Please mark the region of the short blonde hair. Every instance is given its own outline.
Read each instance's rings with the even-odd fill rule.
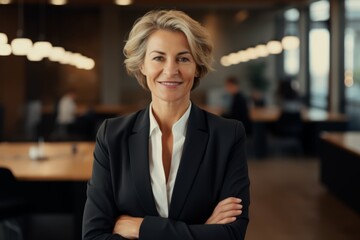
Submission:
[[[124,62],[128,73],[131,75],[135,76],[139,83],[143,88],[149,90],[146,81],[146,77],[142,74],[140,69],[145,57],[148,39],[151,34],[158,30],[163,30],[176,31],[184,33],[187,39],[192,54],[196,64],[197,75],[194,80],[193,89],[199,85],[200,79],[204,77],[212,68],[211,66],[213,58],[212,57],[212,53],[213,47],[206,29],[198,22],[193,19],[183,12],[175,10],[158,10],[149,12],[135,22],[124,47],[124,54],[126,58]]]

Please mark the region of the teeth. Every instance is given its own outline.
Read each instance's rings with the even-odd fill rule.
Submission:
[[[171,86],[175,86],[181,84],[177,82],[163,82],[160,84]]]

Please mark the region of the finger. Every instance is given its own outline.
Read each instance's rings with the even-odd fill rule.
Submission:
[[[217,223],[218,224],[226,224],[231,223],[235,221],[236,221],[236,217],[229,217],[231,218],[227,218],[222,220]]]
[[[242,211],[240,210],[231,210],[233,211],[229,211],[218,214],[212,217],[211,222],[212,223],[219,223],[223,221],[224,219],[231,218],[235,217],[235,218],[240,215],[241,215]]]
[[[240,210],[232,210],[230,211],[224,212],[218,215],[219,220],[217,221],[221,221],[223,219],[231,217],[236,217],[240,215],[241,215],[242,211]]]
[[[241,199],[233,197],[229,197],[219,202],[218,205],[219,206],[225,205],[231,203],[241,203],[242,201]]]
[[[223,212],[234,210],[238,210],[243,208],[243,206],[239,203],[227,203],[229,204],[218,206],[217,205],[215,209],[214,210],[214,214],[219,214]]]
[[[234,210],[242,209],[243,206],[239,203],[230,203],[228,204],[217,207],[219,208],[217,209],[221,212],[225,211]]]

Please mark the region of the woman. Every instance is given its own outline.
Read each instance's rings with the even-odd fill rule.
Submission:
[[[190,102],[190,93],[211,68],[211,56],[212,48],[205,30],[201,25],[182,12],[178,11],[153,11],[148,13],[135,23],[124,48],[125,62],[128,72],[136,77],[140,84],[151,92],[152,102],[147,108],[127,116],[108,120],[103,123],[99,130],[94,155],[93,175],[88,184],[88,198],[84,209],[83,239],[163,239],[168,240],[207,239],[244,239],[248,222],[249,184],[244,146],[246,136],[241,122],[220,118],[202,110]]]

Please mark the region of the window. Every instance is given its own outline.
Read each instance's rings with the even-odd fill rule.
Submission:
[[[285,75],[295,76],[299,73],[300,59],[300,54],[299,49],[298,47],[294,49],[284,50],[284,71]],[[298,36],[298,30],[299,12],[297,9],[293,8],[284,12],[285,24],[285,28],[284,30],[286,35]]]
[[[310,87],[310,105],[317,108],[326,109],[328,106],[329,75],[330,57],[330,35],[327,23],[329,19],[329,2],[325,0],[321,0],[313,3],[310,6],[310,21],[309,44],[309,53]]]
[[[356,0],[345,0],[345,16],[346,20],[345,37],[345,51],[344,55],[345,59],[345,65],[344,82],[345,88],[346,108],[345,110],[350,120],[350,129],[355,130],[360,130],[360,62],[360,1]]]

